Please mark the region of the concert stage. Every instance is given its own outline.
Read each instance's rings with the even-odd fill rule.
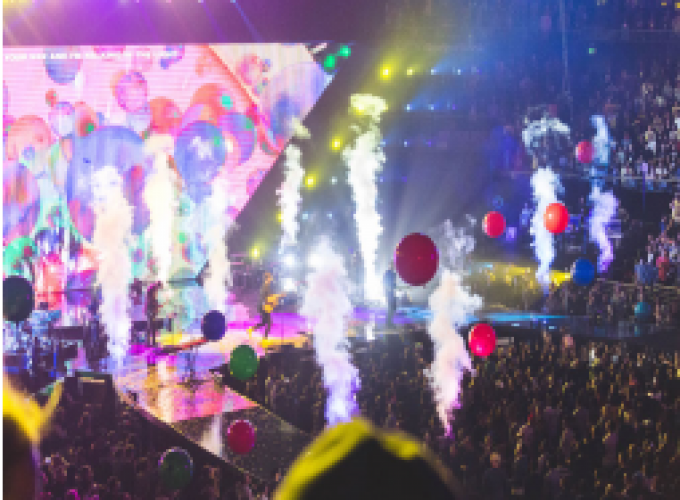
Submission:
[[[286,469],[312,439],[310,435],[294,427],[233,388],[225,386],[219,372],[223,373],[231,352],[237,345],[250,344],[261,357],[266,355],[261,332],[248,335],[248,328],[260,320],[243,305],[234,305],[226,335],[218,342],[204,343],[199,329],[188,333],[161,333],[160,347],[153,350],[134,343],[121,366],[114,366],[110,360],[105,360],[92,370],[110,374],[119,394],[151,419],[156,419],[230,464],[256,477],[268,479],[276,468]],[[629,333],[623,327],[598,335],[598,327],[589,325],[587,318],[545,315],[510,311],[483,311],[468,319],[471,324],[480,321],[492,323],[499,337],[499,345],[512,339],[537,338],[541,333],[570,334],[575,337],[591,336],[605,340],[626,340]],[[391,335],[409,332],[423,333],[431,313],[424,308],[401,308],[395,320],[396,328],[385,328],[385,309],[356,307],[350,322],[348,336],[355,337],[364,348],[380,348],[381,343],[371,344],[366,342],[385,335],[388,342]],[[293,312],[278,312],[273,314],[273,325],[269,350],[280,350],[283,344],[302,349],[311,358],[308,320]],[[226,445],[226,430],[230,423],[239,419],[248,419],[257,428],[257,442],[252,452],[244,456],[234,455]],[[87,370],[83,355],[69,364],[71,368]],[[629,338],[652,333],[651,329],[643,331],[631,325]],[[199,343],[190,350],[176,347],[193,343]],[[268,363],[261,362],[260,370],[267,370]],[[288,357],[287,352],[270,356]]]

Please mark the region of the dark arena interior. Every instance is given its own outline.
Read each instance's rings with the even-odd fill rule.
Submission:
[[[680,487],[680,2],[652,0],[3,0],[3,498],[10,500],[292,500],[377,499],[678,500]]]

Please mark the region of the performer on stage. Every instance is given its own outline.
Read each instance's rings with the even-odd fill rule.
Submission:
[[[394,326],[393,319],[396,312],[397,304],[396,295],[397,281],[397,277],[394,263],[392,262],[389,269],[384,273],[383,283],[387,301],[387,313],[386,326],[390,328]]]
[[[146,302],[147,330],[147,345],[152,346],[156,346],[156,330],[155,325],[156,319],[160,311],[160,305],[158,296],[159,292],[163,285],[160,281],[159,281],[149,286],[147,291]]]
[[[268,338],[272,325],[271,313],[278,303],[278,299],[283,295],[277,295],[272,293],[273,277],[271,273],[265,271],[264,280],[260,293],[260,302],[258,309],[261,319],[260,323],[248,329],[249,335],[252,335],[253,330],[257,330],[264,326],[265,326],[265,331],[264,338]]]

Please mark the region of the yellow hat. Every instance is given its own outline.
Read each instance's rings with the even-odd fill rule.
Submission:
[[[275,500],[342,499],[358,500],[383,498],[392,500],[409,499],[427,500],[432,499],[464,499],[461,487],[448,470],[443,467],[425,446],[404,434],[379,430],[363,419],[356,419],[349,423],[340,424],[328,430],[313,442],[297,459],[274,495]]]

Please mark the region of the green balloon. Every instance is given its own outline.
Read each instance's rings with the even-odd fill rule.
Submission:
[[[236,378],[240,380],[245,380],[251,378],[257,371],[259,361],[256,352],[248,345],[241,345],[232,350],[229,366],[231,374]]]
[[[193,471],[193,462],[190,455],[186,450],[177,447],[166,450],[161,457],[159,463],[159,476],[164,486],[170,490],[174,491],[179,490],[187,486],[191,482]]]

